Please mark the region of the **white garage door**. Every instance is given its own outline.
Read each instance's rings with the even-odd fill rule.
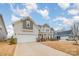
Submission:
[[[34,35],[17,35],[17,43],[21,43],[28,42],[35,42],[36,40],[36,36]]]

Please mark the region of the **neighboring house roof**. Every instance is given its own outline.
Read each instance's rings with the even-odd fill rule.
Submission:
[[[43,25],[38,25],[36,26],[41,27]]]
[[[50,29],[54,31],[54,29],[52,28]]]
[[[0,17],[1,19],[6,32],[7,35],[7,32],[4,21],[2,15],[0,13]]]
[[[36,25],[41,28],[42,27],[48,27],[52,30],[54,31],[55,30],[48,25],[49,24],[46,24],[42,25]]]
[[[47,24],[44,24],[43,27],[51,27]]]
[[[47,24],[43,24],[45,25],[36,25],[39,27],[49,27],[49,28],[51,27]]]
[[[61,36],[68,36],[74,33],[72,33],[72,30],[71,30],[66,30],[68,31],[64,31],[55,33],[56,35]]]

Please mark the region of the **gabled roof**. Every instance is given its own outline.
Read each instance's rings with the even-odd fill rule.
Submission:
[[[51,27],[47,24],[44,24],[43,27]]]
[[[47,24],[43,24],[45,25],[36,25],[39,27],[49,27],[49,28],[51,27]]]
[[[17,21],[12,24],[19,22],[26,20],[30,20],[31,21],[36,25],[36,23],[31,19],[33,18],[29,16],[25,16],[27,17],[24,17]]]
[[[42,27],[42,25],[37,25],[38,27]]]
[[[7,32],[4,21],[2,15],[0,13],[0,17],[1,19],[6,32],[7,35]]]

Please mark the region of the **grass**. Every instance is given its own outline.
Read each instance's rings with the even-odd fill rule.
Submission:
[[[70,42],[65,41],[67,42],[61,41],[45,41],[47,42],[42,42],[42,44],[46,45],[52,48],[55,48],[56,49],[64,52],[75,56],[79,56],[79,45],[74,45],[72,44],[74,43]],[[51,50],[51,52],[52,52],[52,51]]]
[[[13,56],[15,50],[16,44],[10,45],[6,42],[0,42],[0,56]]]

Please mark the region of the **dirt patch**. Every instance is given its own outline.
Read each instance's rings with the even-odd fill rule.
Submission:
[[[15,44],[13,45],[9,45],[8,43],[4,42],[0,42],[0,56],[12,56],[14,53],[16,45]]]
[[[47,42],[42,42],[42,44],[46,45],[52,48],[55,48],[56,49],[64,52],[75,56],[79,56],[79,45],[74,45],[72,44],[74,43],[70,42],[65,41],[67,42],[61,41],[45,41]]]

